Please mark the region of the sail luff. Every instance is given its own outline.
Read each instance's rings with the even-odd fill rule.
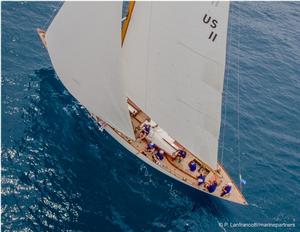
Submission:
[[[92,113],[98,116],[125,134],[130,137],[134,137],[128,110],[120,69],[121,41],[120,37],[121,33],[121,23],[122,2],[65,2],[60,10],[52,22],[46,33],[47,46],[50,57],[54,67],[60,79],[72,95]]]

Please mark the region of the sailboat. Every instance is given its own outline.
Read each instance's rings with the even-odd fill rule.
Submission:
[[[129,2],[128,13],[121,25],[122,2],[65,2],[56,15],[47,30],[37,29],[39,35],[48,52],[57,75],[68,90],[89,112],[102,128],[129,151],[149,165],[172,178],[193,188],[219,198],[247,206],[245,198],[218,160],[218,142],[220,130],[222,95],[224,79],[229,3],[220,1],[210,2]]]

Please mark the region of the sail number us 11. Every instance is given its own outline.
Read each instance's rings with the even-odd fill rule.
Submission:
[[[212,17],[207,15],[206,13],[203,18],[203,22],[206,24],[210,24],[208,25],[213,29],[215,29],[217,26],[218,22],[217,20],[212,18]],[[218,34],[213,31],[212,30],[208,38],[208,39],[212,40],[213,43],[216,39]]]

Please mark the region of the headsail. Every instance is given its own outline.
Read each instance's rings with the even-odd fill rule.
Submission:
[[[229,2],[211,1],[213,2],[136,2],[135,7],[123,47],[123,75],[126,85],[128,96],[144,110],[155,121],[171,135],[201,159],[215,169],[217,165],[218,142],[221,117],[221,109],[225,62]]]
[[[128,136],[134,137],[124,92],[120,69],[121,43],[121,22],[122,2],[65,2],[48,29],[46,35],[48,50],[54,67],[58,75],[63,83],[73,96],[77,98],[90,112],[97,115]]]

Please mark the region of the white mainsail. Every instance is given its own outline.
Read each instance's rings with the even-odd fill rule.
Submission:
[[[128,96],[137,104],[155,121],[173,137],[213,168],[217,167],[218,144],[221,116],[221,109],[225,62],[229,2],[211,1],[213,2],[136,2],[122,51],[123,75]]]
[[[130,119],[120,71],[121,41],[121,22],[122,2],[65,2],[48,29],[46,35],[47,47],[54,67],[58,75],[63,83],[73,96],[79,100],[90,112],[100,117],[128,136],[134,137]]]

